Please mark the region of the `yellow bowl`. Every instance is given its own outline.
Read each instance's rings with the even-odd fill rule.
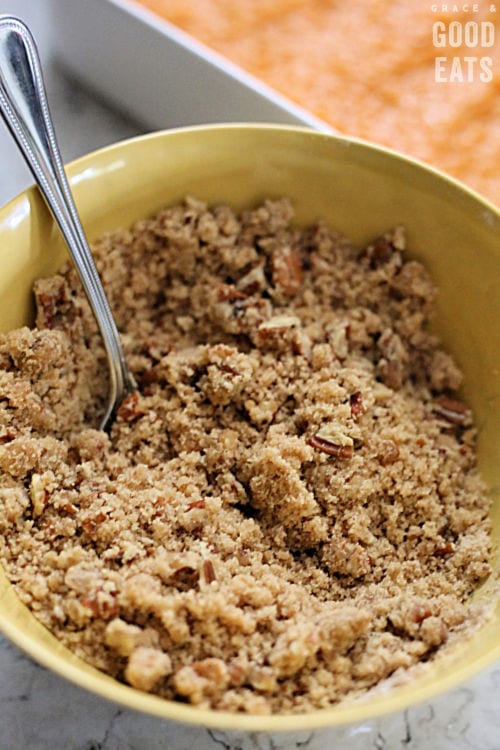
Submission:
[[[440,288],[435,327],[466,373],[465,397],[474,409],[479,427],[479,467],[494,496],[493,518],[495,543],[500,542],[500,409],[500,214],[495,208],[459,184],[429,168],[384,149],[358,141],[295,128],[267,126],[228,125],[192,128],[154,134],[111,146],[76,161],[68,169],[74,193],[89,239],[115,227],[126,226],[189,194],[211,202],[226,202],[238,209],[270,196],[289,195],[295,206],[298,223],[311,222],[321,217],[360,244],[396,224],[405,224],[412,255],[424,261]],[[300,716],[250,716],[211,712],[144,694],[113,680],[77,659],[43,628],[18,598],[0,570],[0,629],[39,662],[74,682],[106,698],[153,715],[197,725],[243,731],[303,730],[363,721],[429,699],[461,682],[500,657],[500,607],[472,639],[436,663],[408,684],[358,702]],[[32,315],[31,288],[34,278],[56,271],[66,256],[65,248],[38,192],[31,188],[0,210],[0,242],[2,262],[0,281],[0,331],[28,323]],[[475,595],[491,599],[496,595],[493,577]],[[492,564],[499,572],[498,552]]]

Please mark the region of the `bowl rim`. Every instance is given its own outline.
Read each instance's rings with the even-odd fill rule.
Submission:
[[[96,149],[73,160],[66,165],[71,172],[77,169],[87,158],[96,157],[105,152],[110,153],[119,148],[132,146],[136,143],[194,132],[220,131],[241,132],[248,131],[279,132],[283,131],[291,133],[302,134],[315,139],[334,141],[346,148],[353,146],[366,151],[375,152],[420,170],[428,175],[436,178],[489,211],[500,220],[500,205],[495,205],[491,200],[449,173],[418,158],[381,144],[363,138],[347,135],[334,131],[316,130],[306,125],[279,124],[263,122],[259,123],[247,122],[238,122],[201,124],[182,126],[149,132],[124,139]]]
[[[60,654],[55,655],[33,637],[20,633],[14,623],[6,620],[0,611],[0,631],[15,644],[36,661],[70,682],[111,702],[153,717],[179,722],[187,725],[239,732],[275,732],[280,733],[352,726],[398,712],[430,700],[458,686],[500,658],[500,644],[471,663],[462,664],[449,675],[440,678],[439,684],[417,686],[411,695],[395,695],[378,707],[377,698],[389,696],[375,687],[360,699],[347,701],[328,708],[297,714],[257,715],[205,709],[145,693],[117,681],[97,669],[83,670],[76,659],[72,662]],[[500,209],[489,200],[455,178],[425,162],[387,147],[363,139],[330,132],[317,131],[305,126],[260,123],[233,122],[185,126],[149,132],[118,141],[94,150],[81,156],[65,165],[70,185],[98,158],[146,142],[172,138],[184,134],[212,131],[245,132],[249,130],[269,133],[288,132],[306,136],[311,139],[335,141],[344,148],[355,147],[364,151],[377,152],[385,158],[402,162],[451,187],[453,196],[460,195],[482,210],[482,216],[485,222],[493,228],[498,221],[500,226]],[[0,208],[0,222],[20,199],[37,191],[36,186],[31,185],[12,198]]]
[[[492,200],[445,171],[423,160],[379,143],[362,138],[348,135],[333,131],[317,130],[305,125],[280,124],[264,122],[250,122],[240,121],[189,125],[150,131],[125,138],[92,150],[64,164],[71,185],[74,181],[77,173],[91,159],[142,143],[185,134],[224,131],[232,132],[259,131],[271,133],[283,132],[302,134],[313,139],[335,141],[346,148],[353,146],[362,150],[377,153],[405,164],[431,176],[492,213],[494,217],[500,219],[500,205],[495,205]],[[0,217],[12,204],[26,194],[37,190],[36,185],[31,184],[0,206]]]

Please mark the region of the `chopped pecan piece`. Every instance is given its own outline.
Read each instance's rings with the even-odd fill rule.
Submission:
[[[139,406],[139,392],[134,391],[124,398],[120,406],[117,413],[118,418],[126,422],[130,422],[136,420],[145,413]]]
[[[440,547],[437,547],[434,552],[434,555],[438,557],[447,557],[455,551],[455,547],[453,543],[449,542]]]
[[[364,412],[364,409],[362,393],[361,391],[357,391],[350,395],[350,404],[351,414],[353,417],[357,417]]]
[[[7,426],[1,425],[0,428],[0,444],[4,444],[10,442],[20,435],[19,431],[11,426]]]
[[[206,504],[204,499],[201,499],[201,500],[190,502],[187,509],[189,511],[193,509],[204,509]]]
[[[380,463],[384,466],[388,465],[395,462],[399,457],[399,451],[398,447],[394,441],[390,440],[384,440],[381,444],[381,450],[377,457]]]
[[[354,447],[352,439],[338,434],[339,441],[335,442],[331,436],[325,436],[320,433],[317,433],[308,439],[308,444],[315,449],[336,457],[346,459],[352,459],[354,452]]]
[[[393,244],[384,238],[380,238],[375,241],[371,254],[370,261],[370,266],[374,269],[386,263],[391,257],[395,249]]]
[[[59,300],[56,296],[52,296],[41,291],[36,298],[38,314],[37,324],[41,326],[43,325],[48,328],[53,328],[58,317],[57,304]]]
[[[395,244],[387,237],[382,236],[378,238],[372,243],[362,250],[357,259],[368,259],[371,270],[374,270],[385,264],[389,261],[396,249]]]
[[[162,376],[161,370],[154,366],[149,369],[144,371],[139,378],[140,385],[144,387],[159,382]]]
[[[74,323],[76,316],[76,309],[71,297],[67,282],[62,276],[56,276],[50,279],[40,279],[35,282],[34,289],[37,314],[36,321],[37,327],[51,329],[60,328],[67,329]]]
[[[407,369],[409,360],[409,356],[404,344],[399,335],[395,333],[392,329],[386,328],[382,333],[378,342],[378,347],[382,356],[377,365],[377,373],[381,378],[384,384],[395,390],[400,390],[407,375]]]
[[[434,402],[433,407],[433,412],[448,422],[455,425],[464,425],[468,421],[470,413],[468,408],[460,401],[446,397],[441,397]]]
[[[293,327],[300,325],[300,319],[294,315],[278,315],[272,317],[268,320],[261,323],[258,328],[258,332],[259,336],[264,337],[277,334],[278,335],[284,334]]]
[[[216,576],[214,568],[212,562],[209,560],[204,560],[202,567],[204,578],[207,584],[209,584],[216,580]]]
[[[293,296],[299,289],[302,282],[302,263],[301,256],[298,250],[286,246],[279,249],[273,254],[272,263],[272,279],[275,286],[282,290],[286,296]]]
[[[107,519],[107,516],[104,512],[100,511],[90,518],[83,520],[81,525],[83,530],[88,536],[92,537],[95,533],[97,529],[98,525]]]
[[[237,300],[245,299],[248,295],[244,292],[235,288],[235,286],[228,284],[220,284],[217,290],[217,298],[219,302],[224,302],[226,301],[233,302]]]
[[[410,613],[410,619],[415,623],[420,624],[424,620],[429,617],[433,615],[432,609],[428,606],[424,606],[420,604],[415,604],[412,609]]]
[[[265,289],[267,283],[262,265],[258,265],[253,268],[241,278],[237,283],[237,289],[245,295],[249,296],[260,292]]]

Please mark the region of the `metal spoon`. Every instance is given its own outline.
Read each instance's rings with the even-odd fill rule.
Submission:
[[[109,390],[107,408],[100,425],[100,429],[109,429],[117,409],[125,396],[137,389],[134,380],[127,367],[117,328],[90,251],[72,196],[57,143],[49,109],[40,61],[36,45],[30,30],[20,19],[8,16],[0,16],[0,112],[18,145],[61,231],[77,269],[103,339],[109,367]]]

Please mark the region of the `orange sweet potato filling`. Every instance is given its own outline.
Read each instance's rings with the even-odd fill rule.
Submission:
[[[194,0],[141,0],[142,4],[224,55],[330,124],[343,133],[377,142],[423,160],[451,174],[496,203],[500,202],[500,110],[499,43],[499,12],[494,12],[490,3],[430,3],[419,0],[367,0],[341,3],[333,0]],[[462,34],[466,23],[491,23],[488,39],[478,39],[476,46],[450,46],[448,34],[445,47],[435,47],[432,26],[437,22],[462,24]],[[437,56],[447,59],[436,64]]]

